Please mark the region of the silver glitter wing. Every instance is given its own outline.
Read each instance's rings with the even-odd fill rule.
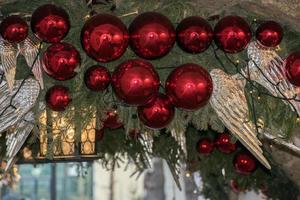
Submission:
[[[214,69],[210,72],[214,85],[214,89],[210,101],[211,106],[216,112],[218,116],[222,122],[241,143],[267,168],[271,170],[271,166],[264,156],[261,147],[262,143],[258,139],[256,133],[256,128],[254,123],[249,120],[249,113],[247,101],[244,93],[244,89],[245,81],[239,74],[232,76],[228,75],[223,71],[219,69]]]

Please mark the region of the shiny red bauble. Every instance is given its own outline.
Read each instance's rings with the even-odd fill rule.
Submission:
[[[275,47],[280,44],[281,41],[283,37],[283,30],[281,26],[277,22],[271,21],[266,21],[260,25],[256,31],[256,39],[263,45],[267,47]]]
[[[249,174],[255,170],[256,168],[256,162],[255,158],[251,155],[247,153],[240,153],[238,154],[237,154],[234,160],[234,166],[236,171],[241,174]]]
[[[174,118],[175,110],[174,106],[171,103],[169,97],[163,94],[159,94],[158,96],[149,103],[145,105],[141,106],[138,107],[138,115],[140,120],[148,127],[152,129],[160,129],[166,127],[172,120]]]
[[[200,53],[204,51],[208,48],[212,41],[213,37],[213,31],[210,25],[207,21],[200,17],[196,16],[191,16],[181,21],[176,30],[177,36],[177,41],[179,46],[184,50],[191,53]]]
[[[66,11],[62,8],[52,4],[46,4],[36,9],[32,15],[31,22],[31,28],[34,34],[40,39],[46,42],[53,43],[55,43],[61,41],[67,34],[70,28],[70,24],[69,17]]]
[[[212,140],[208,138],[205,138],[201,139],[198,143],[198,151],[200,154],[207,155],[211,153],[214,149],[214,144]]]
[[[131,59],[133,60],[128,60],[120,64],[113,73],[112,78],[112,83],[113,89],[117,97],[126,104],[138,106],[140,105],[144,105],[152,99],[157,96],[160,82],[158,73],[155,70],[152,64],[146,61],[138,59]]]
[[[215,142],[215,144],[219,151],[223,153],[231,153],[235,151],[236,151],[237,147],[237,144],[232,142],[231,139],[230,135],[229,135],[225,133],[220,133],[216,139]]]
[[[129,35],[126,27],[119,18],[115,16],[107,14],[99,14],[90,18],[85,24],[82,29],[81,34],[81,43],[83,48],[87,54],[89,56],[97,61],[102,62],[107,62],[115,60],[122,56],[126,50],[128,45]]]
[[[88,88],[93,91],[102,91],[106,89],[109,85],[111,80],[111,77],[109,72],[107,68],[106,68],[102,66],[96,65],[91,67],[85,72],[84,81],[85,83]]]
[[[205,105],[208,101],[212,93],[213,89],[213,83],[209,73],[205,69],[198,65],[190,63],[179,66],[175,69],[169,76],[166,82],[166,87],[165,85],[167,95],[171,97],[172,101],[177,107],[182,108],[188,110],[195,110]]]
[[[3,39],[7,40],[9,42],[14,43],[18,43],[24,40],[28,35],[28,26],[26,22],[21,17],[17,16],[11,16],[7,17],[1,22],[0,27],[0,33]]]
[[[45,97],[47,105],[51,110],[56,111],[64,111],[71,101],[71,97],[69,93],[69,90],[65,87],[60,85],[56,85],[56,86],[51,87],[47,92]]]
[[[300,87],[300,51],[296,51],[288,56],[285,61],[284,65],[285,71],[286,76],[290,83],[291,83],[296,86]]]
[[[123,127],[123,123],[120,121],[117,111],[113,110],[111,111],[106,112],[106,116],[102,120],[103,124],[103,128],[116,129]]]
[[[161,14],[156,12],[146,12],[136,17],[130,25],[129,29],[130,37],[130,45],[134,52],[139,56],[146,59],[153,59],[161,57],[165,55],[170,51],[174,44],[176,35],[175,30],[172,24],[168,18]]]
[[[217,24],[214,29],[215,42],[220,49],[227,53],[237,53],[245,49],[249,42],[250,42],[252,34],[251,31],[249,24],[242,18],[238,16],[227,16],[223,18],[217,23]]]
[[[60,81],[67,80],[73,78],[76,74],[75,68],[76,69],[80,64],[80,55],[78,51],[71,45],[67,43],[55,43],[48,47],[43,56],[44,65],[44,69],[47,74],[51,77],[57,80],[62,80]]]

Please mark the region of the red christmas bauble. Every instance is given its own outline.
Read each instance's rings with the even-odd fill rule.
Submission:
[[[207,155],[211,153],[214,149],[214,145],[212,140],[208,138],[205,138],[201,139],[198,143],[198,152],[201,154]]]
[[[241,174],[249,174],[255,170],[256,168],[256,162],[255,158],[251,155],[246,153],[240,153],[238,154],[237,154],[234,160],[234,166],[237,172]]]
[[[138,59],[132,59],[124,62],[119,65],[113,73],[112,78],[112,85],[116,96],[126,104],[139,106],[140,105],[144,105],[152,99],[157,96],[159,87],[159,75],[155,70],[152,64],[146,61]]]
[[[103,128],[101,129],[97,129],[95,130],[96,138],[97,141],[102,141],[104,137],[104,129]]]
[[[132,139],[136,139],[140,137],[141,133],[139,129],[133,128],[135,129],[130,130],[129,133],[129,137]]]
[[[126,27],[121,20],[116,17],[112,15],[106,14],[99,14],[92,17],[87,21],[82,29],[81,34],[81,43],[83,48],[87,54],[89,56],[97,61],[102,62],[107,62],[115,60],[122,56],[126,50],[128,43],[129,39],[129,35]]]
[[[70,96],[69,91],[66,87],[59,85],[55,85],[48,90],[46,94],[46,102],[49,108],[53,110],[54,111],[64,111],[71,101],[72,100]]]
[[[219,151],[223,153],[230,153],[234,152],[237,148],[237,144],[236,143],[232,143],[231,140],[230,136],[228,134],[224,133],[220,133],[215,141],[215,143]]]
[[[300,51],[297,51],[289,55],[286,59],[284,64],[285,68],[285,72],[286,76],[290,83],[291,83],[296,86],[300,87]]]
[[[175,113],[175,109],[173,105],[171,103],[169,97],[163,94],[159,94],[156,98],[149,102],[148,104],[141,106],[138,107],[138,115],[140,120],[148,127],[154,129],[160,129],[165,127],[171,122],[173,118]]]
[[[111,77],[109,72],[107,68],[106,68],[102,66],[97,65],[90,67],[85,73],[84,80],[86,85],[90,90],[95,91],[102,91],[106,89],[109,85],[111,80]]]
[[[229,186],[230,184],[230,187],[233,191],[237,193],[245,191],[245,189],[239,187],[238,183],[234,180],[231,180]]]
[[[47,74],[51,77],[57,80],[62,80],[60,81],[67,80],[73,78],[76,74],[76,73],[75,69],[79,66],[80,62],[80,55],[78,51],[71,45],[67,43],[55,43],[48,47],[43,56],[44,65],[44,69]]]
[[[226,16],[220,20],[214,28],[215,42],[220,49],[227,53],[237,53],[241,51],[246,48],[246,47],[250,41],[252,36],[251,30],[249,24],[242,18],[238,16]]]
[[[24,40],[28,35],[28,26],[26,22],[21,17],[17,16],[10,16],[8,17],[7,17],[1,22],[0,27],[0,33],[3,39],[4,39],[11,43],[18,43]]]
[[[177,107],[182,108],[188,110],[195,110],[205,105],[208,101],[212,93],[213,89],[213,83],[209,73],[205,69],[198,65],[190,63],[179,66],[175,69],[169,76],[166,82],[166,91],[167,95],[171,97],[172,101]]]
[[[32,15],[31,22],[31,28],[34,34],[40,39],[46,42],[53,43],[55,43],[61,41],[67,34],[70,28],[70,24],[69,17],[66,11],[62,8],[52,4],[45,4],[36,9]]]
[[[168,18],[161,14],[156,12],[146,12],[136,17],[130,25],[129,29],[130,37],[130,45],[135,53],[139,56],[146,59],[153,59],[161,57],[165,55],[170,51],[174,44],[176,35],[175,30],[172,24]]]
[[[123,127],[123,123],[119,120],[119,115],[118,117],[117,111],[113,110],[114,111],[108,111],[106,114],[105,118],[102,120],[103,124],[103,128],[116,129]]]
[[[212,41],[213,37],[213,31],[210,25],[207,21],[200,17],[196,16],[191,16],[181,21],[176,30],[177,34],[177,41],[179,46],[184,50],[191,53],[200,53],[204,51],[208,48]]]
[[[281,26],[277,22],[271,21],[266,21],[260,25],[256,31],[256,37],[259,42],[263,45],[267,47],[276,47],[281,41],[283,37],[283,30]]]

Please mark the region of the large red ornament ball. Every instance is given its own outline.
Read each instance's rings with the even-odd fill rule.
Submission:
[[[123,127],[123,123],[120,121],[117,111],[113,110],[112,111],[108,111],[106,114],[106,116],[102,120],[103,124],[103,128],[116,129]]]
[[[237,154],[234,160],[234,166],[237,172],[241,174],[249,174],[253,172],[256,168],[256,162],[255,158],[251,155],[247,153],[240,153],[238,154]]]
[[[220,133],[215,141],[215,143],[219,151],[223,153],[230,153],[234,152],[237,148],[237,144],[232,142],[231,139],[230,135],[229,135],[225,133]]]
[[[120,19],[112,15],[106,14],[98,14],[98,15],[91,17],[85,24],[82,29],[81,34],[81,43],[83,48],[87,54],[89,56],[97,61],[102,62],[107,62],[115,60],[122,56],[126,50],[128,45],[129,35],[126,27]]]
[[[28,26],[26,22],[21,17],[17,16],[9,16],[2,21],[0,25],[0,33],[3,39],[4,39],[11,43],[18,43],[24,40],[28,35]]]
[[[106,89],[109,85],[111,80],[111,77],[109,72],[107,68],[106,68],[102,66],[96,65],[91,67],[85,72],[84,81],[85,83],[88,88],[93,91],[102,91]]]
[[[138,59],[132,59],[124,62],[119,65],[113,73],[112,78],[112,85],[115,93],[118,98],[126,104],[138,106],[143,105],[147,103],[152,99],[157,96],[160,82],[158,73],[155,70],[152,64],[146,61]]]
[[[207,155],[211,153],[214,149],[214,144],[212,140],[208,138],[205,138],[201,139],[198,143],[198,151],[200,154]]]
[[[179,46],[184,50],[191,53],[200,53],[204,51],[208,48],[212,41],[213,37],[213,31],[210,25],[207,21],[200,17],[196,16],[191,16],[181,21],[176,30],[177,34],[177,41]]]
[[[291,83],[296,86],[300,87],[300,51],[297,51],[291,54],[286,58],[284,66],[285,66],[285,72],[286,76],[290,83]]]
[[[283,30],[281,26],[277,22],[271,21],[266,21],[260,25],[256,31],[256,37],[259,42],[263,45],[267,47],[276,47],[281,41],[283,37]]]
[[[205,69],[198,65],[190,63],[179,66],[175,69],[169,76],[166,82],[166,91],[167,95],[171,97],[172,101],[177,107],[182,108],[188,110],[195,110],[205,105],[208,101],[212,93],[213,89],[213,83],[209,73]]]
[[[52,87],[47,91],[46,96],[46,102],[49,108],[53,110],[54,111],[64,111],[71,101],[72,100],[70,96],[69,91],[66,87],[59,85],[57,85]]]
[[[44,69],[47,74],[54,79],[63,81],[66,80],[73,78],[76,74],[75,68],[76,69],[80,64],[80,55],[78,51],[71,45],[67,43],[55,43],[48,47],[43,56],[44,65]]]
[[[175,113],[175,109],[173,105],[171,103],[169,97],[163,94],[159,94],[158,96],[149,103],[145,105],[141,106],[138,107],[138,115],[140,120],[148,127],[152,129],[160,129],[165,127],[171,122],[173,118]]]
[[[241,51],[246,48],[251,39],[252,34],[251,31],[249,24],[242,18],[238,16],[227,16],[223,18],[217,23],[217,24],[214,29],[215,38],[215,42],[220,49],[227,53],[237,53]]]
[[[34,34],[40,39],[46,42],[53,43],[55,43],[61,41],[67,34],[70,28],[70,23],[68,13],[62,8],[52,4],[46,4],[36,9],[32,15],[31,22],[31,28]]]
[[[156,12],[146,12],[136,17],[130,25],[129,29],[130,37],[130,45],[135,53],[139,56],[146,59],[153,59],[161,57],[165,55],[170,51],[174,44],[176,35],[175,30],[172,24],[168,18],[161,14]]]

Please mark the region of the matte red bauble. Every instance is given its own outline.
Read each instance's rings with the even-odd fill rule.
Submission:
[[[159,75],[155,70],[152,64],[146,61],[138,59],[131,59],[133,60],[128,60],[120,64],[113,73],[112,78],[112,85],[115,93],[118,98],[126,104],[139,106],[140,105],[144,105],[152,99],[157,96],[159,87]]]
[[[198,143],[198,152],[201,154],[207,155],[211,153],[214,149],[214,145],[212,140],[208,138],[203,138],[205,139],[201,139]]]
[[[223,18],[217,23],[217,24],[214,29],[215,38],[215,42],[220,49],[227,53],[237,53],[241,51],[246,48],[246,47],[250,41],[252,36],[249,24],[242,18],[238,16],[227,16]]]
[[[177,107],[182,108],[188,110],[195,110],[205,105],[208,101],[212,93],[213,89],[213,83],[209,73],[205,69],[198,65],[190,63],[179,66],[175,69],[169,76],[166,82],[166,91],[167,95],[171,97],[172,101]]]
[[[177,41],[179,46],[184,50],[191,53],[200,53],[204,51],[208,48],[212,41],[213,37],[213,31],[211,27],[207,21],[200,17],[196,16],[191,16],[181,21],[176,30],[177,36]]]
[[[237,172],[241,174],[250,174],[252,172],[256,169],[256,161],[254,157],[249,154],[245,153],[240,153],[235,157],[234,162],[234,166]]]
[[[91,17],[85,24],[82,29],[81,34],[81,43],[83,48],[87,54],[89,56],[97,61],[102,62],[107,62],[115,60],[122,56],[126,50],[128,45],[129,35],[126,27],[120,19],[115,16],[107,14],[98,14],[98,15]]]
[[[0,25],[0,33],[3,39],[4,39],[11,43],[18,43],[24,40],[28,35],[28,26],[26,22],[20,17],[16,16],[9,16],[2,21]]]
[[[215,143],[219,151],[223,153],[230,153],[234,152],[237,148],[237,147],[236,143],[231,142],[231,138],[230,135],[229,135],[225,133],[220,133],[215,141]]]
[[[118,117],[117,111],[108,111],[106,114],[105,118],[102,120],[103,124],[103,128],[116,129],[123,127],[123,125],[121,121],[119,119],[119,115]]]
[[[229,186],[230,184],[230,187],[233,191],[237,193],[245,191],[245,189],[239,187],[238,183],[234,180],[231,180]]]
[[[61,41],[67,34],[70,28],[70,24],[69,17],[66,11],[62,8],[52,4],[46,4],[36,9],[32,15],[31,22],[31,28],[34,34],[40,39],[46,42],[53,43],[55,43]]]
[[[129,137],[132,139],[136,139],[140,137],[141,133],[139,129],[133,128],[135,129],[130,130],[129,133]]]
[[[104,137],[104,129],[103,128],[101,129],[97,129],[95,130],[96,136],[96,140],[98,141],[102,141]]]
[[[70,96],[69,91],[66,87],[59,85],[57,85],[52,87],[47,91],[46,96],[46,102],[49,108],[53,110],[54,111],[64,111],[71,101],[71,97]]]
[[[285,72],[286,76],[289,81],[290,82],[294,85],[300,87],[300,51],[297,51],[291,54],[286,58],[284,66],[285,66]]]
[[[174,44],[176,35],[175,30],[172,24],[168,18],[161,14],[156,12],[146,12],[136,17],[130,25],[129,29],[130,37],[130,45],[135,53],[139,56],[146,59],[153,59],[161,57],[165,55],[170,51]]]
[[[271,21],[266,21],[260,25],[256,31],[256,37],[259,42],[263,45],[267,47],[276,47],[281,41],[283,37],[283,30],[281,26],[277,22]]]
[[[175,113],[175,109],[173,105],[171,103],[169,97],[163,94],[159,94],[158,96],[147,104],[143,106],[139,106],[138,109],[138,115],[140,120],[148,127],[154,129],[160,129],[165,127],[171,122],[173,118]]]
[[[78,51],[71,45],[67,43],[55,43],[48,47],[43,56],[44,65],[44,69],[47,74],[51,77],[57,80],[62,80],[60,81],[67,80],[73,78],[76,74],[75,70],[78,66],[79,68],[80,60],[80,55]]]
[[[102,66],[97,65],[89,68],[85,73],[84,80],[86,85],[90,90],[95,91],[102,91],[106,89],[109,85],[111,80],[111,77],[109,72],[108,69]]]

